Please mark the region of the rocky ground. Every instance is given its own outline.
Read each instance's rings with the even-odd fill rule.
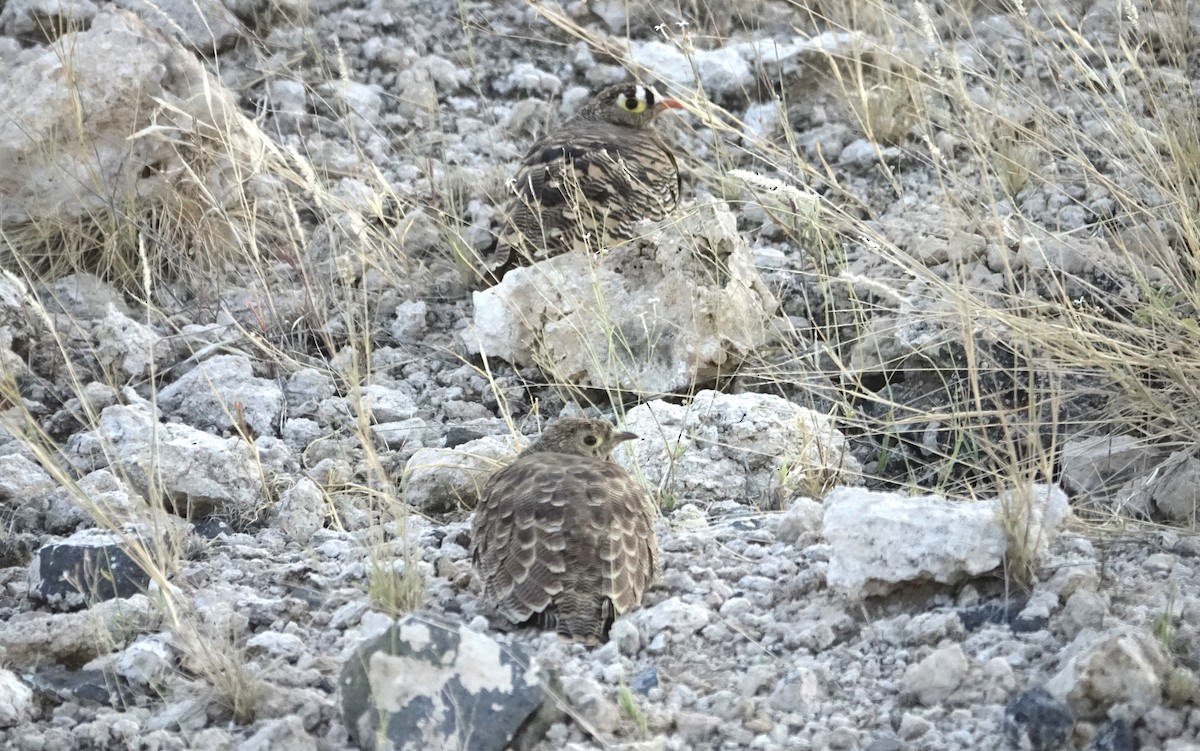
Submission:
[[[1194,264],[1199,9],[1173,2],[798,3],[767,0],[706,4],[411,2],[97,4],[9,0],[0,11],[0,385],[0,738],[4,749],[504,748],[551,749],[1064,749],[1200,750],[1200,538],[1195,533],[1197,494]],[[592,650],[531,631],[499,632],[480,609],[468,559],[470,510],[483,479],[548,419],[581,412],[612,417],[643,438],[620,456],[659,506],[663,575],[641,608],[617,620],[609,643]],[[628,78],[632,70],[688,104],[660,127],[682,156],[687,199],[680,216],[596,260],[565,255],[476,292],[470,250],[486,241],[515,161],[539,132],[574,109],[591,88]]]

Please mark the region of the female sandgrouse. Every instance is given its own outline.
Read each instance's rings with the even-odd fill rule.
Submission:
[[[511,268],[552,257],[576,248],[600,250],[612,242],[632,238],[641,219],[661,220],[677,207],[681,184],[676,158],[652,125],[663,111],[683,107],[677,100],[660,98],[649,86],[628,83],[608,86],[591,95],[575,116],[537,141],[523,158],[512,185],[513,194],[503,211],[502,226],[494,244],[488,282],[495,283]]]
[[[483,602],[511,623],[556,630],[561,638],[593,645],[606,639],[615,616],[638,606],[656,572],[658,552],[653,526],[653,512],[644,489],[610,456],[617,444],[637,436],[616,432],[608,422],[568,417],[552,424],[510,464],[496,473],[485,485],[472,524],[472,564],[483,582]]]

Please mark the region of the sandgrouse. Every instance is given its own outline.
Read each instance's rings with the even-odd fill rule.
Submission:
[[[620,442],[636,438],[632,433],[617,433],[608,422],[565,417],[550,426],[511,463],[492,476],[484,488],[472,524],[472,562],[482,581],[484,604],[513,624],[553,629],[565,640],[594,645],[606,640],[614,617],[639,605],[659,566],[653,514],[645,491],[610,455]]]
[[[632,238],[640,219],[661,220],[676,208],[682,186],[675,156],[652,125],[663,111],[683,107],[677,100],[660,98],[651,87],[629,83],[607,86],[589,96],[576,115],[535,142],[522,161],[512,184],[513,194],[502,211],[502,226],[491,249],[486,281],[493,284],[514,267],[556,256],[576,248],[603,249],[611,242]]]

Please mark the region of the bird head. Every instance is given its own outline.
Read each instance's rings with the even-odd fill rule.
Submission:
[[[653,88],[640,84],[625,83],[608,86],[591,95],[578,114],[580,118],[639,128],[648,127],[665,109],[682,109],[683,105],[678,100],[662,97]]]
[[[637,439],[638,435],[627,432],[619,432],[607,421],[581,418],[562,418],[546,428],[542,433],[522,454],[526,455],[532,453],[549,452],[608,459],[616,446],[625,441]]]

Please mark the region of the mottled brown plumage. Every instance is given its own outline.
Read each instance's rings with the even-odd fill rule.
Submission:
[[[509,269],[558,255],[579,247],[598,251],[612,242],[632,238],[639,220],[661,220],[677,207],[681,186],[675,156],[652,125],[664,110],[683,106],[675,100],[659,98],[651,88],[637,84],[617,84],[592,94],[575,116],[537,141],[524,157],[512,185],[513,194],[502,212],[502,226],[491,253],[489,283],[497,282]]]
[[[482,581],[484,604],[513,624],[531,624],[556,631],[564,639],[592,645],[605,640],[615,616],[638,606],[659,566],[653,512],[644,489],[610,456],[616,445],[637,436],[616,432],[607,422],[567,417],[553,424],[510,464],[496,473],[485,486],[472,523],[472,562]]]

